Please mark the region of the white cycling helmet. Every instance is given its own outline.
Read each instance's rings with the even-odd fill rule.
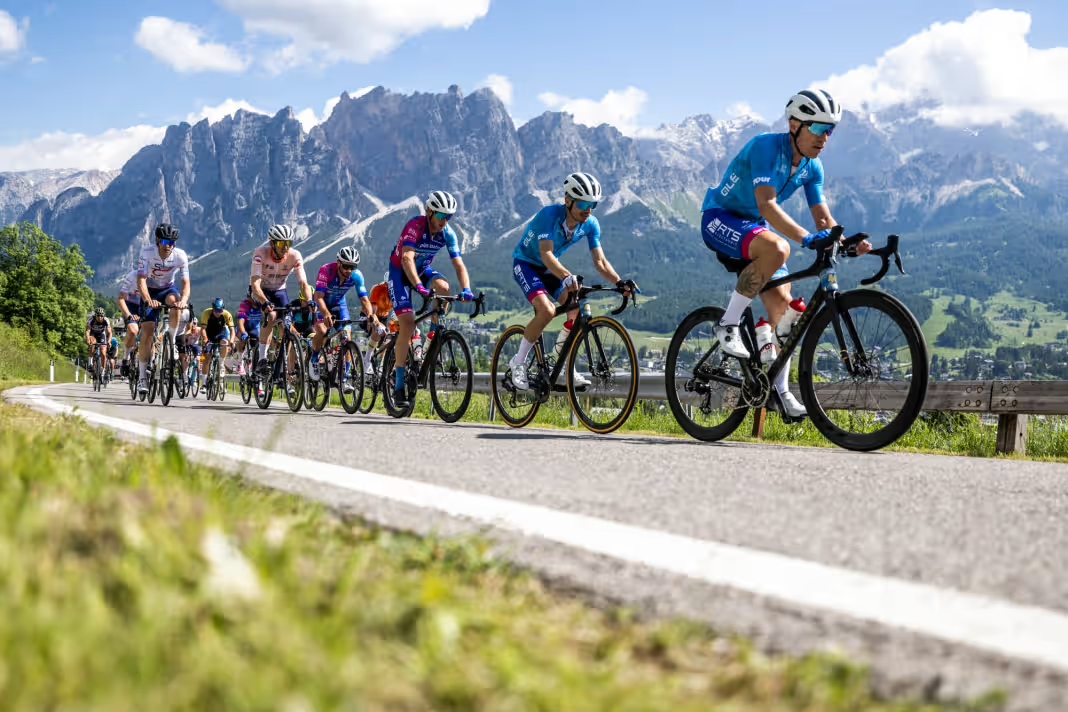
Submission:
[[[802,122],[811,121],[836,125],[842,120],[842,107],[827,91],[819,89],[806,89],[792,96],[786,105],[785,114],[788,119],[795,119]]]
[[[440,213],[451,215],[455,213],[458,207],[457,202],[451,194],[445,191],[433,191],[430,195],[426,203],[426,209],[431,211],[442,212]]]
[[[336,257],[338,262],[343,263],[353,264],[358,267],[360,262],[360,256],[358,250],[353,246],[345,246],[339,250]]]
[[[288,225],[282,224],[276,224],[270,228],[268,235],[268,241],[283,241],[291,243],[293,242],[293,230]]]
[[[564,186],[565,195],[577,201],[583,201],[600,202],[603,198],[603,194],[601,186],[595,177],[590,174],[581,172],[576,172],[571,174],[565,179]]]

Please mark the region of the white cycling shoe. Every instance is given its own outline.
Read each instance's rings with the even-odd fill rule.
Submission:
[[[591,386],[591,381],[576,370],[572,370],[572,380],[576,389]]]
[[[783,409],[786,414],[793,418],[807,417],[807,410],[796,398],[791,392],[787,392],[779,394]]]
[[[742,340],[739,325],[725,325],[721,323],[714,327],[714,336],[719,342],[723,353],[741,360],[749,360],[750,354]]]
[[[320,380],[319,361],[309,361],[308,375],[311,380],[316,382]]]
[[[526,364],[517,363],[514,360],[510,363],[511,377],[512,382],[516,389],[525,391],[529,389],[528,373]]]

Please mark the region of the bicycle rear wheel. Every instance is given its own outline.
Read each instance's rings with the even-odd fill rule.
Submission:
[[[303,404],[303,397],[305,384],[304,356],[301,339],[287,337],[285,341],[284,382],[287,386],[285,390],[287,403],[292,412],[299,412]]]
[[[473,387],[473,366],[468,345],[459,333],[451,330],[439,330],[435,337],[441,341],[437,344],[437,355],[429,375],[429,385],[432,403],[441,420],[450,423],[456,422],[464,416],[469,406]]]
[[[401,418],[410,416],[414,411],[417,392],[411,395],[408,408],[399,409],[394,402],[393,394],[396,385],[395,358],[395,353],[393,349],[388,349],[383,360],[382,398],[386,410],[392,417]],[[416,378],[412,351],[409,349],[408,365],[405,385],[410,394],[412,390],[407,383],[407,378]]]
[[[495,407],[507,425],[514,427],[522,427],[530,423],[537,415],[541,402],[536,391],[531,389],[521,390],[516,388],[511,379],[511,360],[517,355],[525,329],[519,325],[513,325],[507,329],[498,340],[491,363],[491,393]],[[540,372],[540,344],[535,342],[528,358],[528,385],[534,385],[535,375]]]
[[[381,389],[379,364],[380,365],[381,358],[373,355],[369,363],[370,371],[365,373],[365,389],[364,394],[358,409],[360,413],[367,414],[372,411],[376,402],[378,394]]]
[[[347,414],[355,414],[358,409],[364,395],[364,376],[362,355],[355,341],[350,340],[342,345],[338,353],[338,360],[336,370],[339,389],[339,395],[342,406]]]
[[[838,319],[828,303],[813,318],[805,335],[799,361],[799,384],[801,395],[813,425],[831,442],[845,449],[864,451],[880,449],[896,441],[910,428],[922,409],[928,385],[929,363],[926,343],[919,325],[907,307],[884,291],[861,289],[840,294],[837,299]]]
[[[329,400],[329,379],[322,374],[326,369],[326,350],[324,349],[320,357],[319,366],[321,374],[319,380],[311,380],[309,373],[310,369],[311,349],[305,349],[305,382],[304,401],[306,406],[321,412],[326,406]]]
[[[723,316],[723,308],[710,306],[696,310],[687,316],[676,330],[668,349],[665,370],[665,386],[669,406],[677,422],[688,435],[702,441],[717,441],[727,438],[742,424],[749,410],[744,397],[744,380],[739,362],[723,353],[713,331]]]
[[[261,371],[258,367],[258,362],[253,368],[252,388],[257,406],[262,409],[268,408],[272,402],[275,387],[276,361],[280,357],[278,348],[272,344],[275,354],[268,353],[267,367],[265,371]]]
[[[630,415],[636,402],[639,380],[639,369],[636,351],[628,332],[620,323],[609,317],[600,316],[589,320],[573,343],[568,357],[570,366],[567,377],[568,395],[577,418],[591,431],[601,434],[611,433],[623,425]],[[579,391],[574,380],[575,370],[589,375],[590,384]]]

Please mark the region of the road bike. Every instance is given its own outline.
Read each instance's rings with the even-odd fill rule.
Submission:
[[[394,349],[385,350],[379,384],[387,413],[396,418],[408,417],[414,411],[418,389],[429,389],[434,410],[443,421],[450,423],[458,421],[467,413],[473,389],[473,365],[468,344],[459,331],[439,325],[432,337],[428,333],[429,345],[424,347],[422,361],[417,360],[415,349],[409,348],[406,367],[405,390],[409,403],[407,408],[398,408],[394,400],[396,355]],[[443,316],[448,312],[448,303],[462,300],[462,296],[437,296],[431,289],[415,319],[416,325],[436,315]],[[469,318],[473,319],[485,313],[484,292],[472,301],[476,307]]]
[[[278,387],[286,393],[287,403],[291,411],[297,412],[302,408],[305,385],[304,350],[304,340],[292,333],[292,313],[304,308],[300,303],[284,307],[273,307],[273,311],[278,312],[281,318],[274,324],[274,333],[268,353],[266,369],[255,368],[253,382],[256,404],[262,409],[268,408],[273,398],[274,389]]]
[[[612,433],[624,424],[635,406],[639,382],[639,362],[632,339],[624,326],[610,316],[593,316],[588,296],[598,292],[613,292],[623,295],[621,305],[610,313],[613,317],[621,314],[632,300],[636,304],[636,291],[629,297],[624,294],[625,289],[636,289],[634,283],[628,280],[624,287],[599,285],[583,286],[579,276],[579,289],[570,295],[565,303],[556,307],[555,318],[578,308],[578,316],[560,351],[565,357],[558,359],[546,352],[543,334],[539,336],[527,359],[528,390],[519,390],[512,381],[511,362],[518,353],[525,331],[522,325],[512,325],[500,336],[494,351],[491,367],[492,398],[505,423],[513,427],[524,427],[534,419],[541,406],[548,401],[553,392],[567,392],[576,417],[587,429],[600,434]],[[591,381],[588,386],[576,385],[573,374],[580,370]],[[566,383],[558,382],[566,365],[567,370]]]
[[[739,332],[751,358],[738,360],[723,353],[713,331],[725,312],[718,306],[703,307],[686,316],[674,334],[666,358],[665,386],[671,411],[683,430],[696,439],[714,442],[726,438],[741,425],[751,407],[777,410],[785,423],[798,422],[784,412],[778,392],[771,386],[799,344],[798,383],[801,399],[815,428],[831,442],[848,450],[869,451],[886,447],[904,434],[919,415],[926,396],[929,374],[928,348],[918,322],[903,303],[886,292],[870,288],[840,292],[836,267],[842,249],[848,257],[857,257],[856,246],[868,236],[860,233],[840,242],[843,230],[839,225],[827,237],[812,244],[817,257],[808,269],[768,282],[763,292],[802,279],[818,277],[820,281],[807,307],[785,339],[775,360],[765,368],[759,358],[752,308],[745,309]],[[883,261],[880,271],[859,283],[868,287],[885,277],[892,257],[900,273],[905,275],[898,250],[899,236],[890,234],[885,245],[869,252]]]
[[[334,318],[332,327],[327,334],[318,360],[319,380],[313,380],[307,375],[305,379],[305,403],[317,411],[322,411],[328,403],[331,385],[338,390],[340,401],[345,411],[350,414],[356,413],[364,396],[364,373],[362,355],[357,342],[346,335],[345,327],[357,323],[350,319],[340,319]],[[310,373],[311,357],[310,343],[305,343],[305,374]]]

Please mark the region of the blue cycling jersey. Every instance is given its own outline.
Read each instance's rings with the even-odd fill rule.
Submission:
[[[824,170],[820,159],[804,159],[791,176],[793,153],[791,138],[788,133],[771,134],[766,132],[755,137],[746,144],[732,161],[721,182],[717,187],[708,189],[702,207],[702,212],[714,208],[721,208],[753,221],[763,221],[756,202],[755,189],[762,185],[769,185],[775,188],[778,201],[782,203],[794,194],[798,188],[804,187],[809,208],[825,202],[823,191]]]
[[[592,215],[585,223],[577,226],[572,234],[568,236],[565,229],[567,208],[561,204],[543,207],[529,223],[523,237],[513,252],[513,257],[535,265],[544,266],[540,250],[540,242],[547,240],[553,240],[552,254],[558,258],[569,248],[583,238],[586,238],[590,251],[600,246],[600,231],[598,219]]]

